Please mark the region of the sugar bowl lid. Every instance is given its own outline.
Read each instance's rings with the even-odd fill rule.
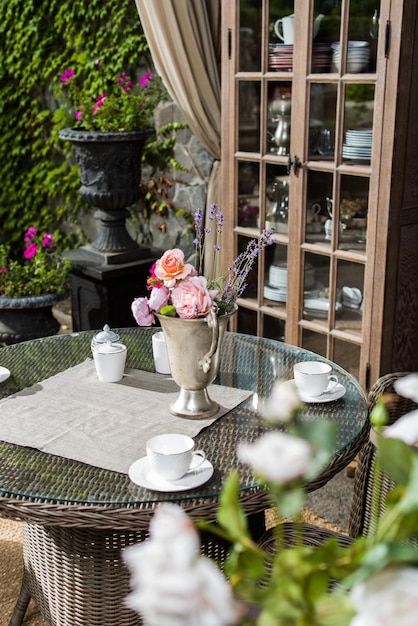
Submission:
[[[120,338],[118,334],[110,329],[109,325],[105,324],[102,331],[93,337],[91,343],[91,347],[93,348],[100,345],[111,343],[115,343],[119,342]]]

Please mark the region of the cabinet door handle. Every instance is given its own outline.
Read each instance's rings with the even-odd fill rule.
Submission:
[[[287,174],[289,175],[291,171],[292,167],[295,175],[299,174],[298,173],[298,169],[302,167],[302,163],[301,162],[296,155],[292,159],[290,154],[288,158],[287,170]]]

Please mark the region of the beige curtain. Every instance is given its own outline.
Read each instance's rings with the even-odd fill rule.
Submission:
[[[208,185],[207,204],[215,203],[221,206],[220,164],[221,150],[221,96],[220,73],[220,0],[136,0],[141,23],[148,42],[155,67],[162,77],[171,96],[179,108],[193,133],[215,159]]]

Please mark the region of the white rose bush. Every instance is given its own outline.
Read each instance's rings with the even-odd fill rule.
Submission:
[[[260,484],[267,488],[279,522],[274,528],[275,550],[263,550],[251,537],[246,516],[240,504],[238,472],[233,471],[224,483],[215,525],[203,520],[196,525],[199,530],[209,531],[232,544],[222,570],[201,554],[197,530],[178,505],[162,504],[156,511],[150,527],[150,540],[125,550],[125,558],[131,573],[132,591],[126,602],[141,615],[146,626],[410,626],[418,624],[418,548],[409,539],[418,535],[418,449],[418,411],[413,411],[399,420],[394,426],[386,427],[387,417],[385,398],[379,399],[370,417],[378,439],[375,491],[379,490],[379,473],[386,472],[396,485],[387,498],[385,512],[379,516],[376,510],[372,510],[374,534],[357,538],[348,545],[340,545],[334,536],[319,546],[304,545],[302,538],[290,546],[284,543],[282,519],[291,518],[299,532],[303,533],[302,515],[308,482],[324,468],[334,447],[335,422],[311,423],[303,418],[303,406],[293,385],[287,381],[277,381],[269,399],[259,405],[269,430],[253,443],[237,442],[238,462],[250,465]],[[396,392],[418,403],[418,373],[398,380]]]

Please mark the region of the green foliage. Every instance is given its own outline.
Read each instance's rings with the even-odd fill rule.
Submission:
[[[64,224],[77,224],[77,214],[86,207],[78,193],[79,186],[78,169],[74,164],[68,167],[66,159],[71,153],[58,138],[58,128],[70,125],[71,115],[69,111],[61,111],[53,122],[57,104],[53,95],[57,77],[72,64],[92,63],[99,57],[112,73],[147,71],[151,66],[146,40],[141,28],[134,0],[85,1],[79,0],[64,3],[58,0],[10,0],[0,3],[0,130],[2,139],[0,146],[1,179],[0,196],[0,218],[2,238],[15,245],[28,223],[43,223],[51,232]],[[75,226],[69,232],[80,237]]]

